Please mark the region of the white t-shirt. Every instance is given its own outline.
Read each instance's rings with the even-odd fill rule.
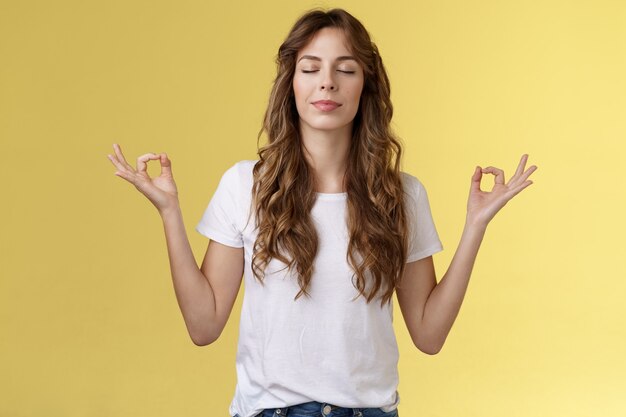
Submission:
[[[319,249],[309,290],[310,298],[303,294],[294,302],[294,298],[300,289],[294,271],[288,274],[284,263],[274,259],[268,264],[263,287],[253,276],[251,267],[252,249],[257,235],[254,212],[247,224],[253,185],[252,169],[257,160],[244,160],[236,163],[225,172],[196,229],[202,235],[228,246],[245,248],[244,291],[236,359],[237,383],[229,411],[232,416],[253,417],[266,408],[280,408],[311,401],[323,402],[342,407],[357,408],[377,407],[387,412],[396,408],[400,401],[398,393],[398,349],[393,326],[393,301],[381,308],[379,294],[368,305],[362,295],[352,301],[359,293],[352,283],[352,270],[346,260],[348,241],[346,193],[327,194],[319,192],[311,213],[318,233]],[[410,239],[407,262],[412,262],[443,250],[432,218],[426,191],[418,178],[402,172],[404,187],[410,197],[407,201],[408,212],[411,218]]]

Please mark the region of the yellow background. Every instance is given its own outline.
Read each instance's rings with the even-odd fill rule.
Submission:
[[[404,169],[424,181],[444,250],[434,257],[439,280],[453,257],[463,226],[471,175],[476,165],[503,168],[507,182],[524,152],[539,169],[530,178],[535,182],[509,202],[488,227],[461,311],[440,354],[424,355],[413,346],[396,303],[394,316],[400,351],[400,416],[626,416],[625,221],[624,157],[626,132],[626,1],[342,1],[330,3],[301,1],[245,2],[183,1],[1,1],[0,8],[0,169],[2,174],[0,316],[0,416],[22,417],[127,416],[227,416],[235,385],[235,356],[242,289],[222,338],[208,347],[196,347],[187,334],[172,286],[162,224],[153,205],[115,172],[106,156],[118,142],[132,165],[139,154],[166,151],[171,158],[189,238],[199,263],[209,242],[194,229],[223,172],[237,160],[256,158],[256,138],[275,72],[274,55],[296,18],[312,6],[343,6],[365,24],[380,49],[392,83],[394,127],[405,143]],[[491,190],[493,176],[485,177],[482,188]],[[159,173],[154,162],[148,172]]]

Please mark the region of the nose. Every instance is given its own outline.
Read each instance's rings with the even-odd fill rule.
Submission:
[[[321,83],[320,87],[322,91],[335,91],[337,90],[337,86],[332,76],[331,77],[332,71],[329,72],[326,72],[321,81]]]

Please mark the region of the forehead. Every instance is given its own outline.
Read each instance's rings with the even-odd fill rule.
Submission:
[[[340,28],[325,27],[316,32],[309,42],[298,51],[297,59],[299,60],[303,55],[311,55],[325,59],[333,59],[338,56],[351,55],[351,48],[346,37]]]

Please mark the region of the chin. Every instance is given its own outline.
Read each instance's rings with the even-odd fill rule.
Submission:
[[[300,122],[304,122],[311,129],[327,131],[338,130],[344,128],[352,122],[351,120],[349,121],[329,120],[323,121],[318,120],[311,122],[305,120]]]

